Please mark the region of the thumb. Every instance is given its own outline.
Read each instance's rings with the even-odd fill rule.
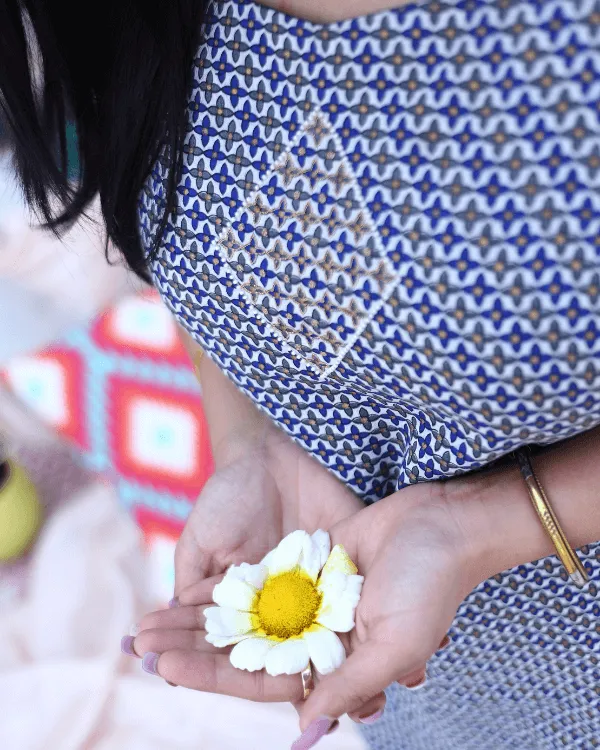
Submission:
[[[338,718],[344,714],[356,711],[394,682],[398,675],[406,672],[411,669],[412,657],[404,658],[395,646],[372,642],[367,642],[358,646],[339,669],[322,679],[308,698],[300,712],[300,725],[304,731],[315,721],[323,717]]]

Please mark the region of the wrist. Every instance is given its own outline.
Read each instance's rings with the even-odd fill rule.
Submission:
[[[220,435],[218,439],[212,439],[212,451],[216,471],[238,461],[254,456],[264,455],[267,442],[267,437],[270,427],[267,423],[258,423],[247,425],[237,425],[235,429]]]
[[[462,486],[457,494],[460,498],[458,512],[460,525],[464,531],[469,551],[467,557],[469,569],[467,574],[474,586],[491,577],[510,568],[553,554],[554,548],[537,516],[529,498],[527,489],[517,466],[512,464],[457,480]]]

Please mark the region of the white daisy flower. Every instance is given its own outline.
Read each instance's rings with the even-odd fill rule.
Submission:
[[[319,529],[312,536],[301,530],[288,535],[257,565],[230,566],[222,582],[214,588],[213,599],[218,606],[206,609],[206,640],[218,647],[234,646],[230,656],[231,663],[237,668],[252,671],[264,669],[272,676],[301,673],[311,662],[319,673],[328,674],[340,666],[345,658],[345,649],[336,632],[350,632],[354,627],[354,613],[360,597],[363,580],[341,544],[331,549],[329,534]]]

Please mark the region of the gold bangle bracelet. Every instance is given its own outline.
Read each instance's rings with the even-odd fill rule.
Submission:
[[[568,541],[537,477],[527,451],[522,449],[515,454],[532,503],[542,524],[555,547],[556,551],[572,582],[579,588],[583,587],[589,579],[588,573]]]

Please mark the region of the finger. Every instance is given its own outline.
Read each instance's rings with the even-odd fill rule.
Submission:
[[[204,629],[205,625],[205,617],[204,613],[209,605],[194,607],[180,607],[173,609],[157,611],[144,616],[138,625],[138,632],[153,629],[186,629],[184,630]]]
[[[349,717],[355,722],[367,724],[373,723],[379,719],[383,713],[386,703],[386,696],[383,691],[368,701],[355,711],[350,712]],[[356,637],[356,631],[339,635],[344,644],[346,653],[350,653],[360,646],[360,642]]]
[[[162,654],[146,654],[143,663],[144,669],[150,673],[159,675],[169,682],[199,691],[227,695],[260,702],[298,702],[302,697],[302,683],[299,675],[272,677],[263,670],[251,672],[234,668],[227,655],[177,649],[168,651]]]
[[[387,700],[384,692],[381,692],[374,698],[362,706],[357,711],[350,714],[350,718],[354,721],[359,723],[368,724],[375,723],[383,714]],[[292,704],[300,717],[305,700],[302,700]],[[319,672],[313,669],[314,681],[315,685],[319,683],[323,676]],[[346,650],[348,650],[348,643],[350,639],[348,634],[339,634],[339,636],[345,643]],[[327,733],[329,734],[336,730],[338,722],[336,721]]]
[[[426,673],[426,667],[424,664],[423,666],[398,680],[396,681],[400,684],[410,689],[415,689],[421,687],[425,684],[427,678]]]
[[[193,584],[180,592],[178,598],[179,606],[186,605],[195,605],[208,604],[213,602],[213,591],[215,586],[223,580],[224,574],[213,576]]]
[[[397,678],[399,673],[410,673],[422,664],[422,660],[409,652],[403,653],[394,645],[368,642],[359,646],[337,670],[323,679],[308,698],[301,713],[301,727],[305,731],[313,721],[318,721],[320,717],[338,718],[345,713],[353,713],[372,700]]]
[[[132,649],[137,656],[142,657],[147,653],[163,653],[170,650],[177,649],[194,650],[206,653],[223,653],[223,649],[217,648],[206,641],[206,632],[202,630],[175,630],[154,629],[144,631],[133,640]]]
[[[179,596],[180,592],[204,578],[208,570],[209,558],[205,553],[200,550],[190,530],[190,526],[188,521],[177,544],[175,552],[175,596]]]
[[[384,692],[381,692],[377,695],[368,701],[355,711],[349,712],[349,717],[355,722],[369,725],[380,719],[383,714],[387,700]]]

